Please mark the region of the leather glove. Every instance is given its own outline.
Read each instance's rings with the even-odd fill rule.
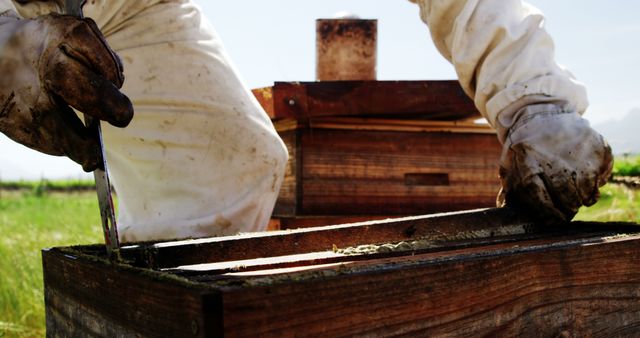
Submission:
[[[30,19],[21,19],[9,11],[0,17],[0,130],[12,139],[29,147],[50,155],[65,155],[81,165],[85,171],[91,171],[101,166],[102,160],[99,141],[84,125],[71,108],[119,127],[126,127],[134,116],[131,101],[119,91],[124,81],[122,65],[118,57],[110,48],[93,20],[52,14]]]
[[[507,132],[504,140],[500,168],[502,189],[498,197],[498,206],[508,205],[525,210],[548,223],[570,221],[581,206],[590,206],[596,203],[599,198],[599,187],[605,184],[611,175],[613,160],[610,147],[600,134],[591,128],[588,122],[579,115],[556,104],[541,104],[524,107],[515,114],[516,118]]]

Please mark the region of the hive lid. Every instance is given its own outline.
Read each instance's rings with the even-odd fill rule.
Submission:
[[[277,82],[272,86],[253,90],[254,94],[264,109],[272,119],[294,118],[299,120],[323,116],[346,116],[400,118],[451,121],[481,117],[472,100],[468,98],[457,81],[444,80],[446,81],[339,81],[317,82]]]

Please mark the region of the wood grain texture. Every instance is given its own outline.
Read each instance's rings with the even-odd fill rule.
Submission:
[[[422,132],[472,133],[492,134],[495,135],[495,131],[486,123],[478,123],[474,120],[439,121],[404,118],[405,119],[391,118],[332,117],[314,117],[304,121],[298,121],[298,127],[306,126],[313,129],[331,129],[383,131]],[[276,128],[282,123],[287,123],[291,119],[283,119],[275,122]]]
[[[312,252],[331,251],[335,248],[342,248],[363,245],[427,239],[436,242],[448,242],[466,239],[478,239],[520,234],[533,234],[551,231],[608,232],[625,231],[634,232],[638,230],[637,226],[624,223],[597,224],[576,222],[549,229],[538,225],[530,219],[510,209],[492,209],[398,218],[357,223],[262,233],[243,234],[238,236],[203,239],[199,240],[144,244],[123,248],[120,253],[129,264],[141,267],[158,269],[211,262],[220,262],[289,255]]]
[[[265,87],[261,88],[253,89],[252,92],[259,104],[264,109],[268,116],[273,118],[275,115],[273,101],[273,87]]]
[[[201,287],[180,283],[175,279],[163,277],[157,272],[132,269],[124,266],[116,266],[104,260],[80,254],[77,255],[68,250],[43,250],[43,261],[47,330],[47,337],[200,337],[213,336],[221,332],[221,327],[216,320],[221,312],[221,307],[219,294]]]
[[[273,214],[281,219],[300,216],[347,215],[351,216],[410,215],[493,206],[499,186],[497,172],[500,147],[493,131],[486,125],[475,124],[470,120],[479,116],[471,100],[465,95],[457,81],[324,81],[320,82],[276,82],[274,86],[254,90],[254,94],[275,122],[276,129],[285,141],[291,155],[283,186]],[[439,184],[426,184],[428,177],[440,177]]]
[[[536,226],[531,220],[511,210],[494,208],[492,209],[399,218],[357,223],[271,232],[245,234],[227,238],[223,237],[188,241],[144,244],[122,248],[121,255],[130,264],[146,268],[167,268],[205,262],[218,262],[287,255],[309,252],[330,251],[335,247],[344,247],[418,239],[428,237],[433,240],[443,241],[482,236],[489,237],[505,231],[523,233],[536,230]]]
[[[280,230],[293,229],[309,227],[315,227],[333,225],[353,223],[387,219],[393,217],[389,215],[367,216],[352,216],[349,215],[345,216],[308,216],[286,217],[280,217],[272,218],[278,225],[277,229]]]
[[[427,133],[381,131],[358,131],[327,129],[303,129],[300,140],[302,155],[302,177],[297,181],[302,185],[296,215],[413,215],[493,206],[500,185],[497,173],[501,147],[493,134],[431,132]],[[448,184],[407,184],[407,176],[446,175]],[[284,214],[276,214],[276,216],[293,216]]]
[[[361,116],[414,117],[435,120],[456,120],[480,116],[472,101],[466,95],[457,81],[325,81],[321,82],[276,82],[273,87],[254,89],[254,94],[272,119],[291,118],[303,120],[313,117],[324,116]]]
[[[344,118],[316,118],[307,124],[297,122],[292,124],[286,120],[275,123],[290,152],[289,162],[283,186],[273,214],[276,218],[289,218],[299,216],[341,216],[413,215],[493,206],[500,185],[497,173],[501,147],[489,126],[463,122],[426,122],[422,121]],[[426,177],[439,177],[437,184],[427,184]],[[405,131],[406,126],[419,130]],[[371,124],[377,128],[370,129]]]
[[[483,246],[461,247],[424,253],[408,252],[400,256],[381,258],[378,254],[352,261],[346,256],[337,264],[325,264],[321,261],[305,261],[303,270],[247,270],[242,273],[219,273],[178,277],[169,273],[112,264],[93,256],[95,248],[52,249],[43,252],[48,333],[49,337],[101,337],[124,336],[155,337],[225,337],[364,336],[386,337],[391,336],[467,337],[486,336],[517,337],[599,337],[634,336],[640,331],[640,237],[637,224],[575,224],[585,226],[583,232],[568,231],[533,239],[524,234],[522,238]],[[236,258],[256,255],[246,252],[236,252]],[[227,243],[238,239],[228,237],[220,242]],[[272,269],[276,266],[263,265],[262,269]],[[230,250],[237,249],[232,245],[225,246]],[[603,229],[609,229],[610,233],[602,234]]]
[[[224,294],[225,330],[226,336],[294,336],[298,334],[330,336],[445,336],[466,337],[489,336],[523,337],[590,336],[594,337],[633,336],[640,331],[640,272],[637,268],[640,261],[638,236],[621,240],[603,240],[590,243],[567,241],[536,247],[524,242],[507,249],[487,249],[469,256],[463,253],[430,259],[428,254],[411,260],[391,259],[384,262],[360,262],[358,267],[343,266],[289,275],[285,282],[232,291]],[[252,327],[248,323],[260,323]]]
[[[297,214],[299,204],[298,202],[302,187],[299,181],[301,177],[300,173],[302,169],[301,165],[302,151],[299,140],[300,131],[296,129],[284,131],[279,133],[287,148],[289,159],[285,169],[284,178],[273,213],[273,215],[293,215]]]

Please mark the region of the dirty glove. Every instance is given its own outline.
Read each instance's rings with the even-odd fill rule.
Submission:
[[[570,221],[582,205],[587,206],[593,205],[599,198],[599,188],[606,183],[611,174],[613,162],[610,148],[602,136],[590,127],[588,122],[576,113],[555,104],[541,104],[524,107],[507,123],[512,125],[506,130],[500,167],[502,189],[498,197],[498,206],[511,205],[527,211],[548,223]],[[498,132],[501,132],[500,118],[498,120]]]
[[[118,127],[126,127],[134,115],[131,101],[119,91],[124,81],[122,65],[118,57],[109,47],[93,20],[52,14],[31,19],[22,19],[10,11],[0,16],[0,131],[16,141],[36,150],[52,155],[65,155],[81,165],[85,171],[91,171],[99,167],[102,159],[99,142],[80,120],[71,107],[100,120],[104,120]]]

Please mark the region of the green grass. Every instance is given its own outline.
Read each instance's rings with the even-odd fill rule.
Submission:
[[[45,332],[42,273],[40,251],[47,247],[100,243],[102,241],[97,199],[94,192],[69,193],[48,193],[35,188],[36,184],[31,188],[24,191],[0,192],[0,270],[0,337],[43,337]],[[581,220],[604,221],[631,221],[640,222],[640,190],[633,190],[620,185],[609,184],[602,189],[600,202],[591,208],[583,208],[575,219]]]
[[[640,176],[640,154],[635,156],[626,156],[618,157],[615,159],[613,172],[614,176]]]
[[[608,222],[615,221],[628,221],[640,223],[640,189],[632,189],[623,185],[615,184],[607,184],[601,190],[601,198],[594,206],[587,208],[584,206],[576,216],[575,220]]]
[[[0,337],[44,337],[44,308],[42,274],[40,250],[47,247],[97,243],[101,241],[101,228],[96,195],[92,192],[59,194],[36,194],[32,192],[9,192],[3,191],[0,197],[0,272]]]
[[[58,180],[52,181],[44,179],[38,181],[26,181],[22,180],[18,181],[0,181],[0,189],[9,190],[30,190],[37,194],[52,191],[63,191],[67,192],[72,191],[82,191],[95,189],[95,182],[92,180],[78,179]]]

